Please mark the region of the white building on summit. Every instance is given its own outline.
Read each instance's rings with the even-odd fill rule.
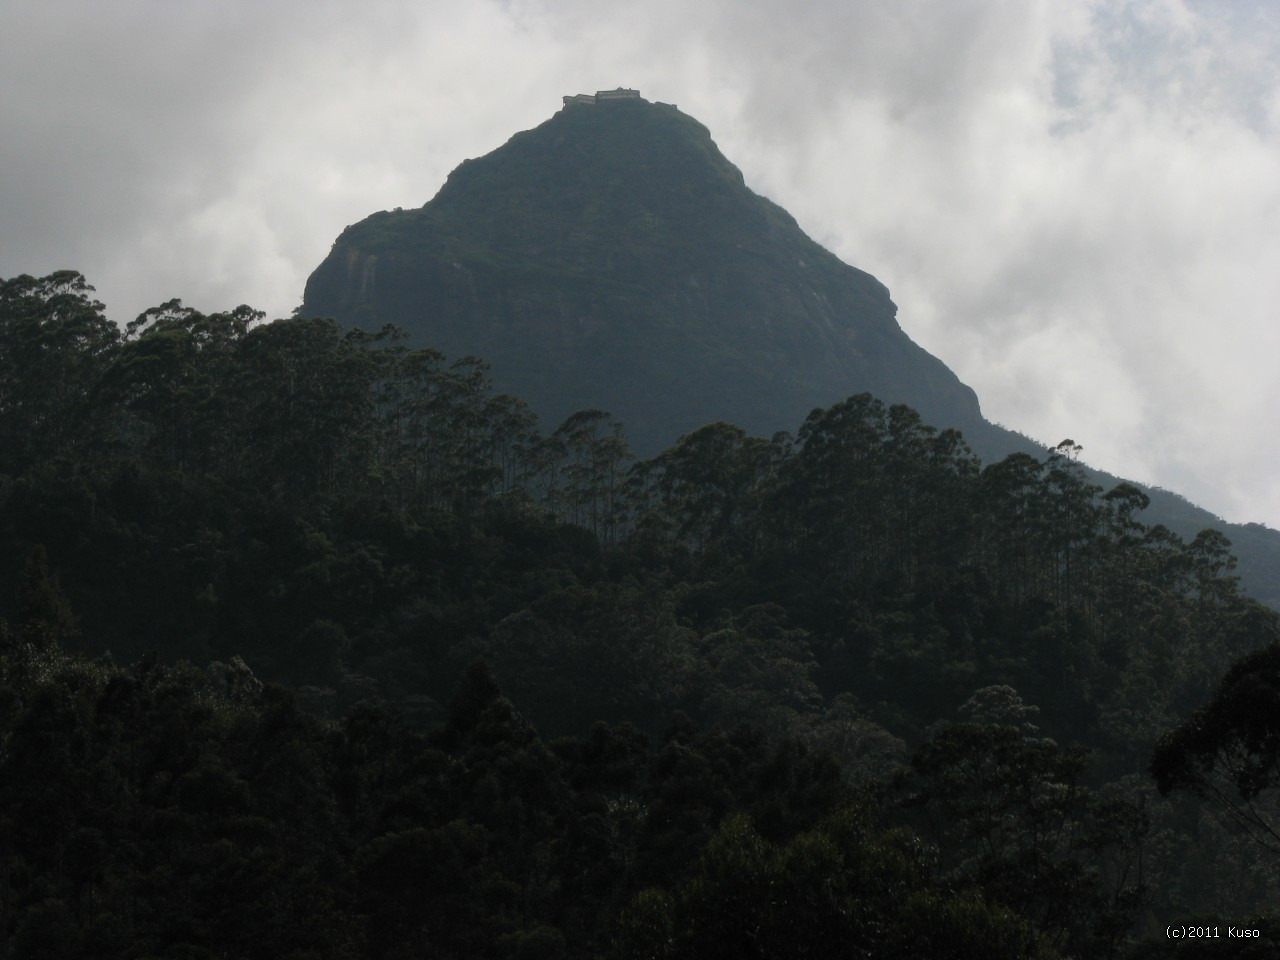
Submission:
[[[577,104],[595,104],[606,101],[630,99],[640,99],[640,95],[638,90],[619,87],[613,90],[598,91],[593,95],[587,94],[565,95],[562,100],[565,106]]]

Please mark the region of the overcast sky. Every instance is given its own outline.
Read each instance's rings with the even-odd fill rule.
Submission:
[[[889,285],[904,329],[976,389],[988,418],[1046,442],[1076,439],[1091,465],[1177,491],[1230,520],[1280,526],[1280,445],[1275,438],[1280,391],[1280,3],[1243,0],[786,0],[649,0],[636,4],[486,0],[340,3],[329,0],[4,0],[0,5],[0,277],[80,269],[118,323],[174,296],[205,312],[248,303],[277,317],[299,305],[304,282],[343,227],[377,210],[422,205],[461,160],[486,153],[560,109],[560,95],[628,85],[699,118],[752,188],[788,208],[814,239]]]

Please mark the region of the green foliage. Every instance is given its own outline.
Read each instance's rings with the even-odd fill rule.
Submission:
[[[944,726],[913,757],[907,806],[921,810],[925,824],[947,856],[949,874],[982,890],[986,897],[1030,919],[1046,939],[1069,955],[1113,956],[1145,894],[1140,867],[1148,825],[1140,800],[1119,797],[1104,803],[1080,782],[1084,769],[1085,751],[1061,748],[1053,740],[1040,737],[1028,718],[1034,714],[1008,686],[980,689],[960,710],[962,721]],[[1119,870],[1101,871],[1098,865],[1104,860],[1120,864]]]
[[[726,818],[703,851],[691,875],[671,893],[652,888],[637,895],[621,916],[613,954],[616,958],[778,958],[855,955],[894,957],[1055,957],[1025,921],[976,897],[955,893],[938,883],[928,850],[901,832],[875,832],[865,815],[847,809],[780,846],[762,839],[745,816]]]
[[[109,358],[119,339],[118,331],[103,314],[103,305],[89,297],[94,290],[78,272],[63,270],[41,279],[25,275],[0,282],[0,474],[15,474],[40,461],[68,454],[78,444],[95,447],[93,430],[96,425],[95,394]]]
[[[1161,801],[1139,783],[1158,738],[1212,696],[1217,677],[1244,655],[1215,700],[1164,743],[1157,766],[1163,787],[1191,787],[1261,811],[1274,780],[1267,687],[1277,616],[1239,595],[1228,542],[1212,530],[1188,540],[1140,520],[1146,495],[1125,485],[1103,494],[1066,450],[981,465],[958,435],[864,394],[811,414],[796,433],[763,440],[722,422],[695,429],[657,457],[633,465],[620,424],[601,410],[578,411],[545,435],[520,399],[493,393],[484,362],[406,346],[395,330],[344,333],[329,320],[264,322],[249,307],[207,316],[171,300],[114,335],[77,274],[4,282],[3,336],[57,344],[38,381],[0,354],[0,427],[23,440],[0,455],[0,926],[12,956],[468,956],[670,956],[859,943],[884,955],[1002,955],[1112,955],[1168,917],[1225,905],[1214,883],[1227,876],[1243,911],[1272,896],[1275,865],[1185,803]],[[874,798],[884,819],[840,819],[855,795]]]
[[[55,647],[75,637],[78,629],[75,616],[57,578],[49,571],[47,554],[43,545],[37,545],[28,559],[18,591],[17,620],[19,627],[17,639],[39,648]]]
[[[1162,738],[1155,751],[1151,767],[1161,792],[1188,790],[1211,802],[1222,813],[1246,828],[1274,852],[1280,849],[1280,822],[1277,818],[1274,793],[1280,768],[1280,643],[1273,644],[1240,660],[1227,672],[1213,698],[1179,726]],[[1270,636],[1276,629],[1269,619],[1257,624]]]

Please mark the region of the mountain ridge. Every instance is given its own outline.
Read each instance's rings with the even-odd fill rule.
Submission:
[[[761,436],[795,428],[811,410],[865,390],[888,403],[906,403],[937,428],[956,427],[985,462],[1019,451],[1044,458],[1046,446],[985,420],[976,393],[902,330],[888,289],[872,275],[842,261],[806,235],[788,211],[750,190],[740,170],[721,154],[707,127],[675,107],[634,97],[602,100],[590,104],[567,98],[562,110],[482,157],[462,161],[432,199],[417,209],[382,211],[344,229],[307,283],[301,312],[364,327],[393,322],[416,344],[434,346],[450,356],[477,355],[490,364],[496,388],[522,397],[550,425],[583,408],[606,408],[621,421],[637,454],[649,457],[705,423],[725,419]],[[1148,517],[1187,538],[1206,526],[1223,528],[1238,548],[1245,588],[1258,598],[1280,607],[1280,532],[1227,523],[1168,491],[1143,487],[1155,504]],[[1092,471],[1094,481],[1107,488],[1121,478]]]
[[[706,127],[672,107],[634,100],[592,106],[572,105],[484,157],[462,162],[431,201],[417,210],[377,214],[346,229],[308,282],[303,309],[353,323],[393,322],[450,355],[477,354],[490,363],[497,387],[524,397],[543,418],[554,422],[584,406],[604,406],[620,418],[640,453],[654,453],[683,433],[713,419],[729,419],[758,434],[793,428],[813,407],[864,388],[892,402],[907,402],[935,422],[959,413],[955,427],[971,427],[982,418],[975,393],[904,334],[886,287],[869,274],[844,264],[804,234],[787,211],[747,189],[741,173],[718,151]]]

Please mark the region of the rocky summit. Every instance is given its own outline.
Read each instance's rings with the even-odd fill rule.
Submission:
[[[871,275],[846,264],[809,238],[786,211],[750,189],[701,124],[672,105],[645,101],[633,90],[570,97],[552,118],[481,158],[462,162],[432,201],[417,209],[378,213],[345,230],[307,284],[303,311],[371,328],[390,321],[408,332],[413,343],[434,346],[450,356],[477,355],[490,363],[496,387],[524,398],[549,427],[580,408],[604,408],[621,420],[636,452],[652,454],[703,423],[725,419],[760,435],[797,427],[810,410],[864,391],[915,407],[930,423],[973,431],[981,421],[977,397],[946,366],[911,341],[898,324],[888,290]]]

